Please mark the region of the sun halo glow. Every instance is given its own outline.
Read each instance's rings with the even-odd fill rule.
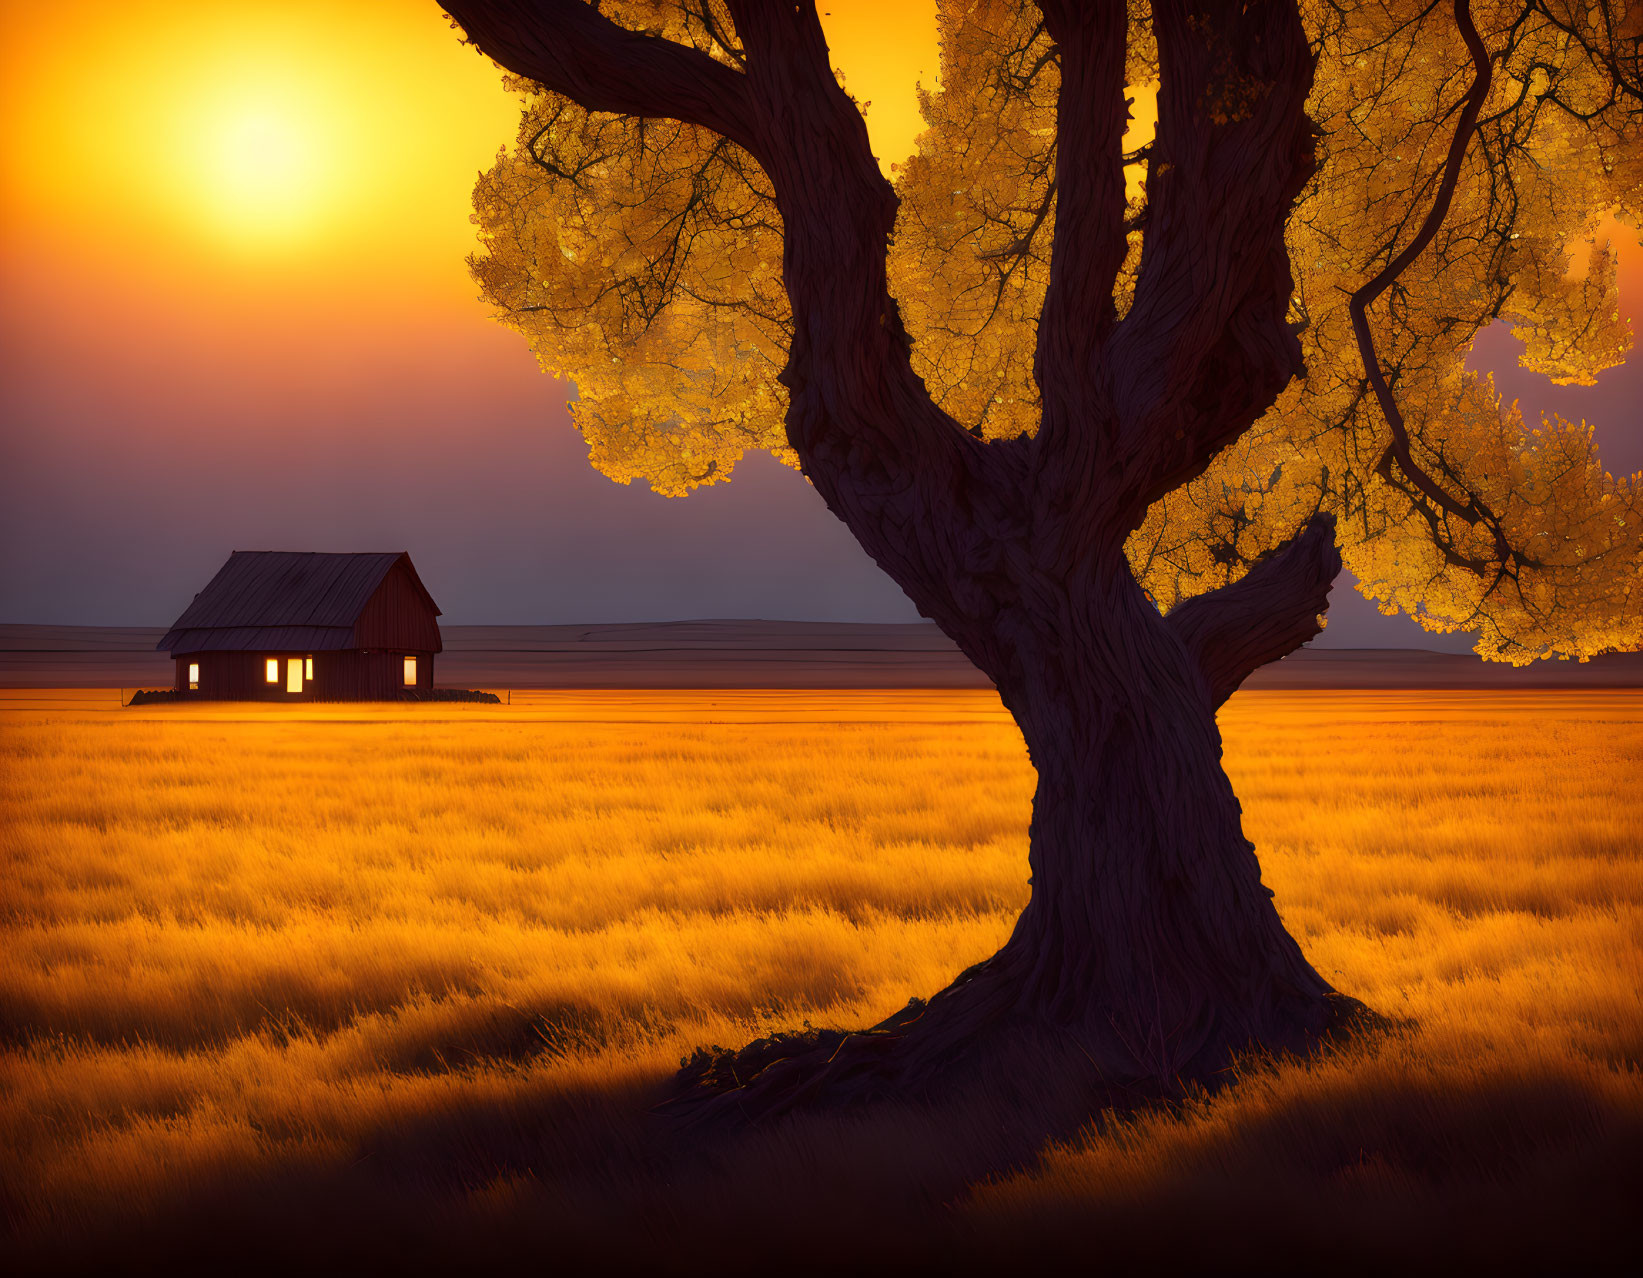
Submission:
[[[216,74],[181,88],[166,116],[168,171],[162,180],[193,223],[219,237],[242,242],[301,239],[334,215],[349,196],[337,153],[340,113],[313,84],[304,84],[300,68],[275,64],[255,76]]]

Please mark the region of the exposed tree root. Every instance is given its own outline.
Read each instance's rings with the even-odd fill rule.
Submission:
[[[1390,1023],[1354,998],[1330,992],[1308,1013],[1257,1038],[1205,1046],[1194,1054],[1195,1066],[1166,1076],[1149,1066],[1147,1053],[1109,1026],[1054,1024],[1009,999],[985,962],[970,969],[931,1001],[916,1000],[880,1023],[858,1031],[823,1029],[771,1034],[736,1049],[699,1049],[682,1067],[658,1112],[692,1126],[757,1125],[789,1114],[884,1103],[936,1103],[977,1091],[1014,1099],[1026,1110],[1080,1108],[1084,1114],[1176,1099],[1193,1087],[1213,1089],[1229,1079],[1233,1057],[1249,1050],[1301,1054],[1351,1035],[1385,1027]]]

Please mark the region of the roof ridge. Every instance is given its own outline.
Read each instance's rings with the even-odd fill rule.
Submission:
[[[439,611],[417,576],[407,551],[243,551],[235,550],[172,625],[171,631],[238,631],[292,627],[335,629],[354,627],[367,604],[391,572],[403,564],[436,616]]]

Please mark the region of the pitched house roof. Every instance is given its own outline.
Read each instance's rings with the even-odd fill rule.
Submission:
[[[414,587],[435,617],[440,612],[415,572],[407,553],[344,553],[235,551],[159,642],[157,649],[178,652],[271,648],[320,651],[353,648],[354,627],[363,609],[395,566],[402,562]]]

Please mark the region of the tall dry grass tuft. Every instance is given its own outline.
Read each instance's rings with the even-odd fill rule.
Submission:
[[[1013,1099],[974,1096],[944,1109],[797,1119],[708,1150],[659,1136],[647,1100],[689,1051],[805,1023],[869,1024],[997,947],[1025,898],[1025,829],[1033,779],[1018,735],[991,695],[939,693],[572,694],[520,706],[80,708],[0,713],[5,963],[0,968],[0,1193],[19,1244],[40,1264],[181,1247],[201,1263],[245,1263],[247,1235],[270,1265],[541,1259],[740,1268],[802,1237],[805,1264],[844,1264],[870,1243],[880,1262],[997,1262],[1031,1243],[1121,1262],[1368,1270],[1409,1256],[1602,1260],[1639,1185],[1643,1041],[1643,698],[1636,694],[1242,694],[1222,712],[1228,766],[1286,922],[1325,976],[1401,1025],[1308,1062],[1253,1060],[1215,1097],[1060,1128],[1050,1149]],[[1023,1078],[1023,1096],[1079,1087],[1076,1077]]]

